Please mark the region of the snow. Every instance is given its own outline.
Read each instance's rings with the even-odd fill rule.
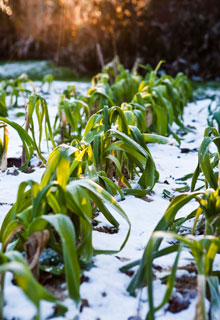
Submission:
[[[143,288],[137,297],[131,297],[126,290],[131,278],[118,270],[127,263],[140,258],[153,230],[169,205],[169,199],[163,197],[164,188],[177,196],[176,188],[181,186],[176,179],[194,171],[197,164],[198,152],[181,153],[175,142],[168,145],[148,144],[160,176],[159,181],[154,188],[152,194],[147,197],[152,201],[146,201],[128,195],[125,200],[119,203],[131,221],[131,235],[126,245],[122,251],[114,255],[99,255],[92,258],[95,266],[84,274],[90,279],[81,285],[81,297],[88,300],[89,307],[84,307],[81,314],[70,298],[64,301],[69,310],[64,317],[55,318],[60,320],[67,319],[72,320],[78,313],[81,320],[126,320],[130,317],[139,315],[141,319],[145,318],[147,311],[147,297],[146,288]],[[210,100],[206,99],[188,105],[185,109],[184,116],[184,124],[192,126],[196,129],[184,136],[180,148],[198,149],[203,137],[204,130],[207,125],[208,107]],[[34,306],[26,297],[21,290],[11,282],[13,276],[8,273],[6,278],[4,318],[8,320],[16,319],[29,320],[33,319],[36,311]],[[15,201],[19,184],[23,181],[32,179],[39,182],[45,169],[36,167],[34,172],[30,174],[20,173],[16,177],[9,174],[13,169],[0,174],[0,225],[11,206]],[[116,250],[120,248],[126,234],[128,226],[124,220],[109,208],[117,217],[120,224],[119,232],[114,234],[107,234],[93,231],[93,244],[96,249],[103,249]],[[50,117],[54,120],[57,110],[59,95],[68,83],[58,81],[53,83],[52,94],[45,96],[48,102]],[[157,319],[169,320],[176,319],[191,319],[195,313],[196,299],[192,299],[189,308],[177,314],[173,314],[165,311],[166,307],[158,312]],[[14,130],[10,130],[9,156],[16,156],[21,155],[21,143]],[[156,305],[160,305],[167,286],[161,284],[159,277],[154,282],[154,293]],[[172,266],[176,253],[156,259],[155,263],[166,269]],[[41,303],[41,318],[46,319],[53,314],[53,304],[46,302]],[[196,208],[197,204],[192,201],[180,211],[179,216],[184,216]],[[190,263],[191,256],[186,249],[181,255],[179,265],[185,265]],[[84,92],[88,89],[88,83],[77,83],[76,86],[79,91]],[[15,116],[16,111],[10,111],[10,119],[22,124],[22,119]],[[107,225],[105,218],[100,214],[97,219]],[[220,264],[219,256],[215,264],[216,269]],[[47,153],[45,141],[42,149]],[[162,245],[167,245],[166,239]]]

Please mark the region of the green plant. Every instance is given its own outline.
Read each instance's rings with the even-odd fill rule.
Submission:
[[[58,115],[56,119],[55,126],[54,125],[55,134],[60,131],[61,135],[61,144],[65,140],[70,141],[75,138],[76,139],[81,139],[82,131],[84,128],[89,115],[89,108],[86,102],[85,103],[82,99],[78,99],[74,97],[71,97],[71,100],[65,98],[65,95],[61,95],[58,110]],[[56,124],[59,117],[60,122],[57,127]],[[70,97],[70,92],[66,94]]]
[[[120,269],[124,271],[137,265],[139,265],[138,269],[130,283],[128,289],[131,295],[135,295],[136,290],[141,288],[145,282],[147,286],[149,309],[146,319],[151,320],[155,319],[155,313],[165,305],[170,298],[175,282],[176,274],[180,252],[183,250],[183,246],[189,248],[197,266],[198,274],[198,296],[197,315],[198,319],[206,320],[205,301],[206,294],[205,289],[206,281],[210,289],[212,302],[211,307],[211,311],[214,320],[217,316],[216,310],[219,304],[219,298],[218,279],[215,272],[212,269],[213,261],[219,250],[220,243],[219,238],[219,230],[220,225],[219,218],[220,209],[219,202],[219,190],[209,190],[205,191],[199,191],[187,194],[179,195],[172,200],[164,215],[155,228],[144,252],[142,259],[129,264]],[[177,251],[177,255],[170,275],[167,284],[167,289],[162,302],[158,307],[154,307],[153,290],[153,261],[154,259],[171,253]],[[176,219],[175,218],[180,209],[192,200],[196,200],[199,206],[185,217]],[[194,225],[190,234],[184,236],[177,234],[186,221],[194,218]],[[164,249],[160,249],[161,242],[165,237],[175,238],[178,242]],[[198,226],[199,232],[203,228],[204,236],[199,240],[193,235],[196,231]]]
[[[25,117],[25,129],[15,122],[11,121],[4,117],[0,117],[0,121],[7,124],[17,131],[22,141],[23,145],[21,164],[21,170],[26,169],[28,165],[33,154],[34,150],[36,150],[38,156],[45,164],[46,162],[45,158],[42,156],[41,145],[43,134],[45,134],[47,145],[49,151],[49,139],[51,142],[53,147],[55,148],[55,144],[52,131],[48,110],[47,103],[45,99],[39,95],[33,93],[28,99],[26,104]],[[37,121],[38,125],[38,142],[36,137],[35,122],[34,117],[36,116]],[[1,149],[3,153],[3,143],[1,143]],[[32,138],[29,136],[28,131],[30,130]]]
[[[207,127],[204,133],[204,138],[200,146],[198,154],[198,164],[192,178],[191,190],[195,190],[196,183],[201,172],[203,173],[205,179],[205,183],[206,187],[210,187],[216,189],[217,189],[219,182],[219,175],[218,168],[216,171],[216,166],[217,168],[219,163],[220,141],[220,137],[219,133],[216,128],[211,127]],[[213,144],[217,147],[217,152],[213,153],[210,152],[210,145]]]
[[[170,142],[167,138],[151,134],[142,134],[138,127],[142,128],[144,121],[142,117],[127,108],[123,104],[121,108],[117,107],[108,108],[107,106],[95,114],[91,116],[87,123],[81,144],[90,144],[92,152],[95,165],[97,171],[103,171],[107,172],[109,178],[114,178],[118,179],[118,183],[121,188],[126,188],[122,191],[127,194],[131,193],[140,196],[150,192],[158,178],[158,174],[155,167],[154,161],[146,144],[147,142],[156,143],[166,143]],[[132,190],[130,185],[128,179],[132,180],[136,179],[136,185]]]
[[[25,86],[26,83],[30,83],[32,86],[34,91],[35,89],[33,85],[33,83],[30,79],[29,80],[25,74],[22,74],[21,76],[16,79],[5,80],[1,82],[1,86],[4,92],[6,92],[6,95],[10,97],[10,101],[9,108],[17,107],[18,105],[18,98],[21,96],[27,97],[31,94],[31,90],[27,89]]]
[[[51,86],[53,82],[54,78],[53,74],[48,74],[44,76],[41,82],[42,82],[41,89],[44,93],[49,93],[49,92],[51,88]],[[47,90],[45,91],[42,90],[46,87],[44,86],[47,86]]]
[[[206,287],[207,283],[211,292],[211,303],[210,310],[212,319],[218,319],[218,309],[220,304],[219,293],[219,281],[217,276],[213,275],[212,267],[214,259],[220,247],[220,241],[218,237],[210,236],[206,236],[198,240],[193,235],[181,236],[177,234],[166,232],[158,232],[153,233],[153,234],[148,244],[145,257],[146,261],[146,267],[145,280],[147,284],[148,297],[149,301],[149,311],[146,317],[146,320],[151,320],[155,319],[156,312],[162,308],[170,299],[175,282],[176,274],[178,265],[178,261],[180,254],[183,249],[183,246],[189,249],[195,261],[198,273],[197,278],[197,291],[198,293],[195,319],[208,320],[208,310],[206,310],[205,302],[206,296]],[[175,239],[180,243],[176,247],[177,252],[178,252],[170,275],[167,282],[167,289],[160,305],[156,307],[154,306],[153,289],[153,260],[157,255],[158,248],[158,242],[165,238]],[[166,255],[174,251],[172,247],[167,249],[165,253]]]
[[[171,125],[175,122],[182,128],[187,131],[189,130],[183,126],[182,119],[183,110],[188,101],[192,101],[192,91],[189,80],[182,74],[178,74],[174,79],[170,76],[164,75],[160,78],[156,75],[161,63],[159,63],[155,70],[152,71],[146,75],[144,80],[141,83],[137,92],[132,101],[134,103],[140,105],[145,106],[146,110],[146,121],[148,129],[149,130],[156,132],[161,135],[168,135],[170,132],[176,138],[178,137],[174,134],[171,129]]]
[[[103,71],[92,78],[92,88],[88,91],[91,96],[91,108],[94,103],[96,103],[98,109],[99,108],[106,104],[111,104],[109,106],[120,105],[124,102],[131,102],[134,96],[138,90],[139,85],[142,79],[141,75],[134,74],[125,69],[121,63],[120,65],[117,56],[113,61],[106,65],[102,70]]]
[[[75,180],[70,178],[70,160],[65,150],[60,150],[51,154],[48,162],[47,167],[40,184],[30,180],[20,184],[17,195],[17,200],[4,219],[0,232],[0,237],[2,244],[2,249],[5,253],[9,250],[18,250],[27,254],[27,247],[32,238],[40,232],[46,233],[46,240],[42,240],[35,249],[34,254],[34,267],[30,262],[29,267],[35,270],[42,268],[47,272],[51,272],[56,274],[65,273],[69,295],[74,300],[78,303],[80,299],[79,289],[80,281],[80,266],[79,262],[86,266],[90,262],[93,254],[105,253],[110,254],[119,252],[126,243],[130,233],[130,222],[126,215],[111,195],[93,181],[86,179],[81,179]],[[107,204],[114,208],[125,220],[128,224],[128,231],[123,242],[118,250],[111,250],[104,248],[101,250],[94,250],[92,244],[92,213],[98,208],[116,229],[120,224],[110,212],[106,205]],[[39,249],[43,250],[45,247],[50,248],[60,256],[64,267],[53,268],[41,266],[39,260]]]
[[[26,105],[25,122],[25,129],[26,131],[30,130],[31,132],[34,148],[37,152],[39,158],[45,163],[46,161],[42,155],[41,150],[41,144],[43,133],[44,133],[46,138],[48,149],[49,150],[48,142],[51,141],[53,148],[55,148],[55,143],[53,137],[48,110],[46,99],[41,96],[37,94],[34,94],[29,97]],[[36,136],[35,127],[34,114],[36,114],[38,125],[38,130],[39,134],[38,141],[37,143]]]
[[[75,85],[68,85],[64,91],[63,90],[63,94],[66,99],[70,99],[72,97],[76,97],[76,89]]]
[[[11,121],[4,117],[0,117],[0,121],[1,121],[16,130],[23,144],[22,156],[21,161],[21,166],[20,170],[26,169],[30,161],[33,154],[34,150],[36,150],[39,158],[45,163],[47,163],[41,152],[41,144],[43,133],[43,124],[44,126],[44,131],[48,145],[49,138],[51,140],[53,147],[55,147],[55,143],[53,138],[48,111],[47,107],[46,100],[38,95],[33,95],[29,97],[29,99],[26,108],[25,121],[25,129],[21,127],[18,123]],[[34,122],[34,111],[35,111],[38,123],[38,130],[39,134],[38,141],[37,143]],[[1,153],[2,158],[3,151],[7,149],[3,147],[8,146],[8,137],[7,139],[7,144],[1,141],[1,145],[0,149]],[[28,133],[28,129],[31,131],[32,139]],[[4,136],[6,138],[6,130]]]

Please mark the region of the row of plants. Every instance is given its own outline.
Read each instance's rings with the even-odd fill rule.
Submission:
[[[51,127],[46,100],[36,93],[30,96],[26,104],[25,121],[25,128],[27,132],[30,130],[32,139],[27,142],[22,129],[17,124],[10,122],[8,124],[13,126],[18,132],[24,143],[24,148],[22,164],[25,168],[35,149],[40,159],[44,162],[46,161],[42,155],[40,145],[42,138],[43,130],[47,140],[51,141],[54,149],[56,143],[64,142],[75,144],[90,144],[95,151],[96,167],[106,169],[106,165],[112,165],[117,172],[117,176],[122,174],[124,164],[121,160],[121,166],[117,166],[118,162],[114,158],[106,160],[102,158],[105,153],[103,147],[107,149],[110,154],[114,150],[108,150],[107,146],[115,139],[110,136],[112,133],[112,128],[125,134],[134,140],[146,149],[146,142],[158,142],[167,143],[169,140],[148,134],[153,132],[166,136],[171,132],[180,144],[180,138],[171,130],[171,126],[174,121],[180,125],[184,130],[189,130],[183,126],[181,121],[184,105],[192,99],[192,91],[189,82],[185,76],[180,74],[174,79],[168,76],[157,77],[157,73],[160,63],[155,70],[147,72],[145,77],[129,72],[116,60],[104,68],[102,72],[93,78],[92,83],[92,87],[86,96],[77,93],[74,86],[68,86],[61,96],[56,120],[52,129]],[[34,120],[33,122],[34,112],[37,119],[39,131],[39,143],[36,142],[35,135]],[[129,165],[130,169],[126,168],[126,172],[133,178],[132,168],[133,164]],[[129,102],[124,102],[124,97],[128,97],[128,92],[132,93]],[[143,160],[140,159],[138,166],[143,172]],[[147,184],[142,183],[142,187],[148,188]],[[61,138],[56,138],[59,132]],[[146,151],[141,153],[146,157]],[[0,119],[4,122],[4,117]],[[154,183],[157,180],[155,176]],[[50,85],[50,81],[46,79]],[[4,145],[2,142],[2,150]],[[124,162],[128,162],[126,158]],[[149,156],[149,150],[147,152]]]
[[[6,168],[8,141],[7,125],[13,127],[18,133],[23,143],[22,164],[21,170],[26,169],[34,152],[47,165],[40,183],[30,180],[20,184],[16,201],[6,216],[0,229],[1,255],[1,289],[0,303],[3,311],[4,297],[3,292],[5,271],[13,272],[17,283],[37,307],[36,319],[40,319],[40,303],[42,299],[56,303],[58,314],[65,312],[65,307],[39,283],[43,271],[54,276],[65,274],[69,296],[78,304],[80,300],[80,278],[84,270],[90,268],[93,254],[115,254],[125,246],[130,233],[130,221],[115,199],[123,199],[128,194],[142,197],[151,191],[160,176],[146,143],[169,143],[167,136],[171,134],[180,142],[179,138],[170,128],[175,121],[182,130],[187,130],[182,123],[183,108],[192,98],[190,83],[184,75],[180,74],[174,79],[168,76],[157,77],[157,70],[150,70],[144,77],[127,71],[118,61],[113,61],[110,65],[106,66],[101,73],[93,78],[92,86],[87,95],[80,95],[73,86],[68,86],[61,96],[56,119],[53,127],[51,124],[46,100],[36,92],[30,95],[25,106],[25,128],[5,117],[0,117],[4,132],[4,137],[0,145],[2,168]],[[92,246],[93,217],[99,210],[116,231],[119,227],[118,219],[109,211],[109,205],[128,223],[128,230],[124,240],[118,250],[103,249],[98,251]],[[41,147],[43,136],[53,149],[47,160],[42,156]],[[55,260],[41,258],[45,252]],[[38,140],[35,134],[37,126],[39,129]]]
[[[25,99],[29,97],[33,92],[37,92],[33,81],[30,79],[24,74],[21,75],[21,76],[15,79],[3,80],[0,84],[0,115],[3,116],[8,116],[8,110],[19,107],[19,98],[23,98]],[[45,93],[49,92],[54,78],[52,74],[47,74],[49,75],[44,76],[41,82],[41,91]]]
[[[197,305],[194,319],[219,319],[220,297],[219,282],[220,276],[220,272],[214,268],[213,263],[220,250],[220,191],[220,134],[217,128],[208,126],[205,130],[203,139],[198,152],[198,164],[194,172],[183,177],[182,180],[186,180],[191,178],[191,192],[178,195],[171,202],[164,215],[155,228],[145,250],[141,260],[135,261],[126,265],[121,268],[121,272],[126,272],[136,266],[139,266],[129,285],[128,290],[131,295],[135,295],[143,286],[147,285],[148,302],[149,310],[146,316],[146,320],[151,320],[156,319],[156,313],[170,301],[176,281],[178,268],[179,259],[182,251],[190,252],[197,271]],[[165,280],[167,287],[163,299],[159,305],[155,306],[153,289],[154,277],[154,262],[156,258],[169,255],[169,254],[176,252],[176,257],[170,274]],[[190,202],[197,202],[197,208],[181,219],[176,217],[180,210]],[[209,111],[208,124],[215,124],[218,128],[218,116],[219,118],[218,104],[213,108],[209,107]],[[167,247],[161,246],[163,239],[172,239]],[[183,225],[189,220],[193,220],[193,227]],[[207,309],[206,298],[211,302]],[[209,148],[212,144],[216,148]],[[198,181],[200,186],[196,188]]]

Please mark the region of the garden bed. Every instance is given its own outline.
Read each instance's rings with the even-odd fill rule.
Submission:
[[[146,287],[142,288],[136,297],[131,297],[126,290],[133,272],[122,273],[119,269],[128,263],[141,258],[145,247],[153,230],[163,215],[170,202],[170,198],[179,194],[182,186],[186,189],[189,185],[181,183],[178,179],[194,171],[197,165],[198,157],[198,150],[203,138],[204,130],[207,125],[209,98],[188,104],[184,112],[184,124],[193,130],[182,137],[181,148],[179,148],[176,141],[171,139],[170,143],[165,145],[155,144],[147,144],[160,174],[159,180],[151,193],[142,199],[127,195],[124,200],[118,203],[127,215],[131,223],[131,234],[124,248],[119,253],[111,255],[98,255],[93,257],[90,271],[84,271],[82,283],[80,288],[81,300],[80,306],[76,308],[73,301],[69,299],[63,279],[57,280],[45,279],[44,284],[53,294],[62,299],[64,303],[69,309],[65,316],[57,319],[73,319],[79,313],[79,319],[104,320],[113,319],[128,320],[135,320],[144,319],[147,311],[147,292]],[[169,303],[164,306],[157,314],[157,319],[171,320],[176,319],[191,319],[195,313],[197,297],[195,284],[197,275],[193,267],[193,261],[189,251],[185,249],[181,254],[177,276],[176,288]],[[39,182],[45,170],[44,166],[39,166],[39,160],[35,157],[31,162],[33,173],[23,173],[12,167],[0,174],[0,222],[2,222],[5,215],[15,201],[19,184],[26,180],[33,180]],[[5,295],[4,318],[8,320],[16,319],[29,320],[33,319],[36,311],[31,302],[26,298],[21,289],[12,282],[12,275],[7,273],[5,288]],[[119,216],[109,207],[110,211],[116,215],[120,225],[118,232],[111,231],[111,226],[100,213],[95,218],[97,225],[93,234],[93,246],[97,249],[107,248],[111,250],[118,250],[126,235],[127,229],[126,221]],[[153,272],[154,276],[154,295],[157,306],[161,301],[167,286],[160,280],[169,274],[175,259],[175,253],[155,259]],[[50,93],[45,95],[48,104],[51,123],[55,117],[59,96],[68,83],[54,81]],[[21,143],[18,136],[14,131],[10,129],[9,156],[17,158],[21,153]],[[42,319],[53,318],[54,308],[53,304],[46,302],[42,302]],[[192,202],[181,210],[177,217],[183,217],[196,206],[196,202]],[[80,91],[87,91],[88,83],[77,83],[76,88]],[[220,268],[220,255],[217,254],[214,265],[214,269]],[[19,119],[14,114],[18,111],[12,110],[9,114],[9,120]],[[46,159],[48,153],[45,141],[42,148]],[[194,220],[190,220],[184,225],[191,227]],[[170,240],[164,240],[162,247],[166,247]],[[22,124],[22,119],[17,122]],[[24,111],[21,106],[20,111]],[[18,102],[22,105],[22,101]]]

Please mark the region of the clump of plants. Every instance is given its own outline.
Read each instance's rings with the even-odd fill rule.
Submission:
[[[8,98],[9,96],[9,104],[7,104],[7,108],[14,108],[18,107],[18,101],[19,97],[27,98],[35,88],[32,81],[24,74],[21,75],[21,76],[15,79],[13,79],[5,80],[1,81],[1,88],[5,93]],[[28,83],[30,88],[26,87]]]
[[[70,159],[65,149],[63,149],[51,154],[44,174],[40,184],[31,180],[20,184],[17,195],[17,200],[4,219],[0,232],[0,240],[2,244],[1,253],[7,257],[8,252],[14,249],[15,255],[19,256],[19,252],[26,257],[26,262],[21,261],[19,266],[26,277],[33,282],[35,287],[39,286],[35,280],[32,280],[30,269],[37,280],[40,280],[40,275],[42,270],[53,275],[65,275],[69,296],[78,304],[80,300],[79,285],[80,285],[81,265],[83,270],[91,261],[93,255],[101,253],[116,253],[122,249],[126,243],[130,232],[130,223],[126,215],[111,195],[100,186],[93,181],[88,179],[79,179],[75,180],[70,177]],[[107,205],[112,207],[124,218],[128,225],[128,231],[123,242],[118,250],[109,250],[109,248],[103,248],[103,250],[96,250],[92,244],[92,224],[93,214],[98,209],[115,228],[119,227],[118,221],[110,212]],[[42,252],[47,249],[51,249],[57,257],[57,265],[52,266],[40,258]],[[40,297],[50,301],[56,302],[55,298],[44,290],[39,288],[39,293]],[[17,278],[17,271],[9,266],[6,258],[6,263],[0,270],[3,273],[8,270],[12,270]],[[29,293],[24,284],[20,284],[20,279],[18,282],[27,295]],[[39,297],[36,296],[35,303],[39,308]],[[1,281],[4,282],[4,276]]]
[[[213,320],[218,318],[218,310],[220,303],[219,296],[220,298],[218,271],[213,270],[213,264],[215,257],[219,254],[220,244],[219,240],[220,232],[220,204],[219,177],[219,133],[215,127],[208,127],[205,131],[203,140],[199,149],[198,156],[198,165],[193,175],[189,175],[192,179],[192,189],[194,189],[198,179],[204,181],[204,185],[200,186],[197,191],[186,193],[175,197],[171,202],[164,215],[155,228],[144,252],[142,259],[129,264],[120,269],[124,272],[138,265],[138,268],[129,285],[128,290],[133,296],[143,285],[147,285],[148,302],[149,310],[145,319],[155,319],[157,312],[169,302],[176,282],[178,267],[178,262],[182,251],[186,250],[191,253],[197,272],[197,303],[195,319],[207,320],[209,314]],[[153,277],[154,261],[157,258],[168,255],[177,251],[175,260],[170,274],[166,280],[167,288],[163,299],[159,305],[155,306],[153,291],[154,275]],[[185,217],[180,218],[176,218],[179,211],[186,205],[192,201],[197,203],[197,207]],[[161,248],[162,241],[167,238],[176,240],[162,249]],[[215,144],[217,152],[210,152],[210,144]],[[185,223],[190,220],[194,221],[192,227],[185,227]],[[206,298],[211,302],[208,310],[205,303]]]

